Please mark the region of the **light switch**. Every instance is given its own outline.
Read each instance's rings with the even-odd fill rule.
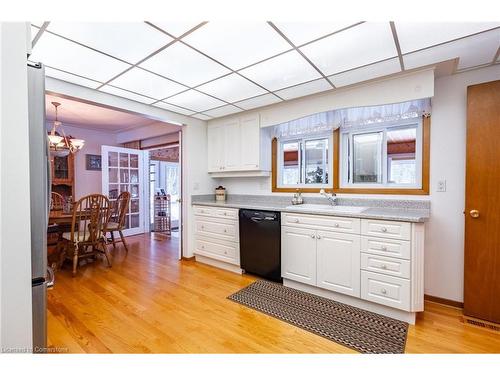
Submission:
[[[437,192],[446,192],[446,180],[439,180],[437,184]]]

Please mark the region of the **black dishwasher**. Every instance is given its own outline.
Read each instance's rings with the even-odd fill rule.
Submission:
[[[281,233],[280,212],[243,209],[239,209],[239,216],[240,254],[240,261],[241,267],[245,272],[254,274],[270,280],[281,281]]]

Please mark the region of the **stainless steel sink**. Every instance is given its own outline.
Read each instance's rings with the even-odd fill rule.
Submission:
[[[295,205],[287,206],[286,209],[295,210],[302,211],[300,210],[307,211],[320,211],[324,212],[354,214],[360,213],[364,211],[370,207],[356,206],[336,206],[324,204],[302,204],[300,205]]]

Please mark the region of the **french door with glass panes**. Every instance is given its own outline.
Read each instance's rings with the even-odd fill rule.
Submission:
[[[125,229],[123,232],[124,236],[144,233],[144,217],[146,209],[144,200],[145,184],[143,173],[143,151],[134,149],[106,146],[101,146],[102,162],[102,194],[109,197],[111,204],[113,204],[120,193],[126,191],[130,193],[131,199],[128,208],[125,220]]]

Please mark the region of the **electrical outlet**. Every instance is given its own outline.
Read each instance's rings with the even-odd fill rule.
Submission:
[[[439,180],[437,184],[437,192],[446,192],[446,180]]]

